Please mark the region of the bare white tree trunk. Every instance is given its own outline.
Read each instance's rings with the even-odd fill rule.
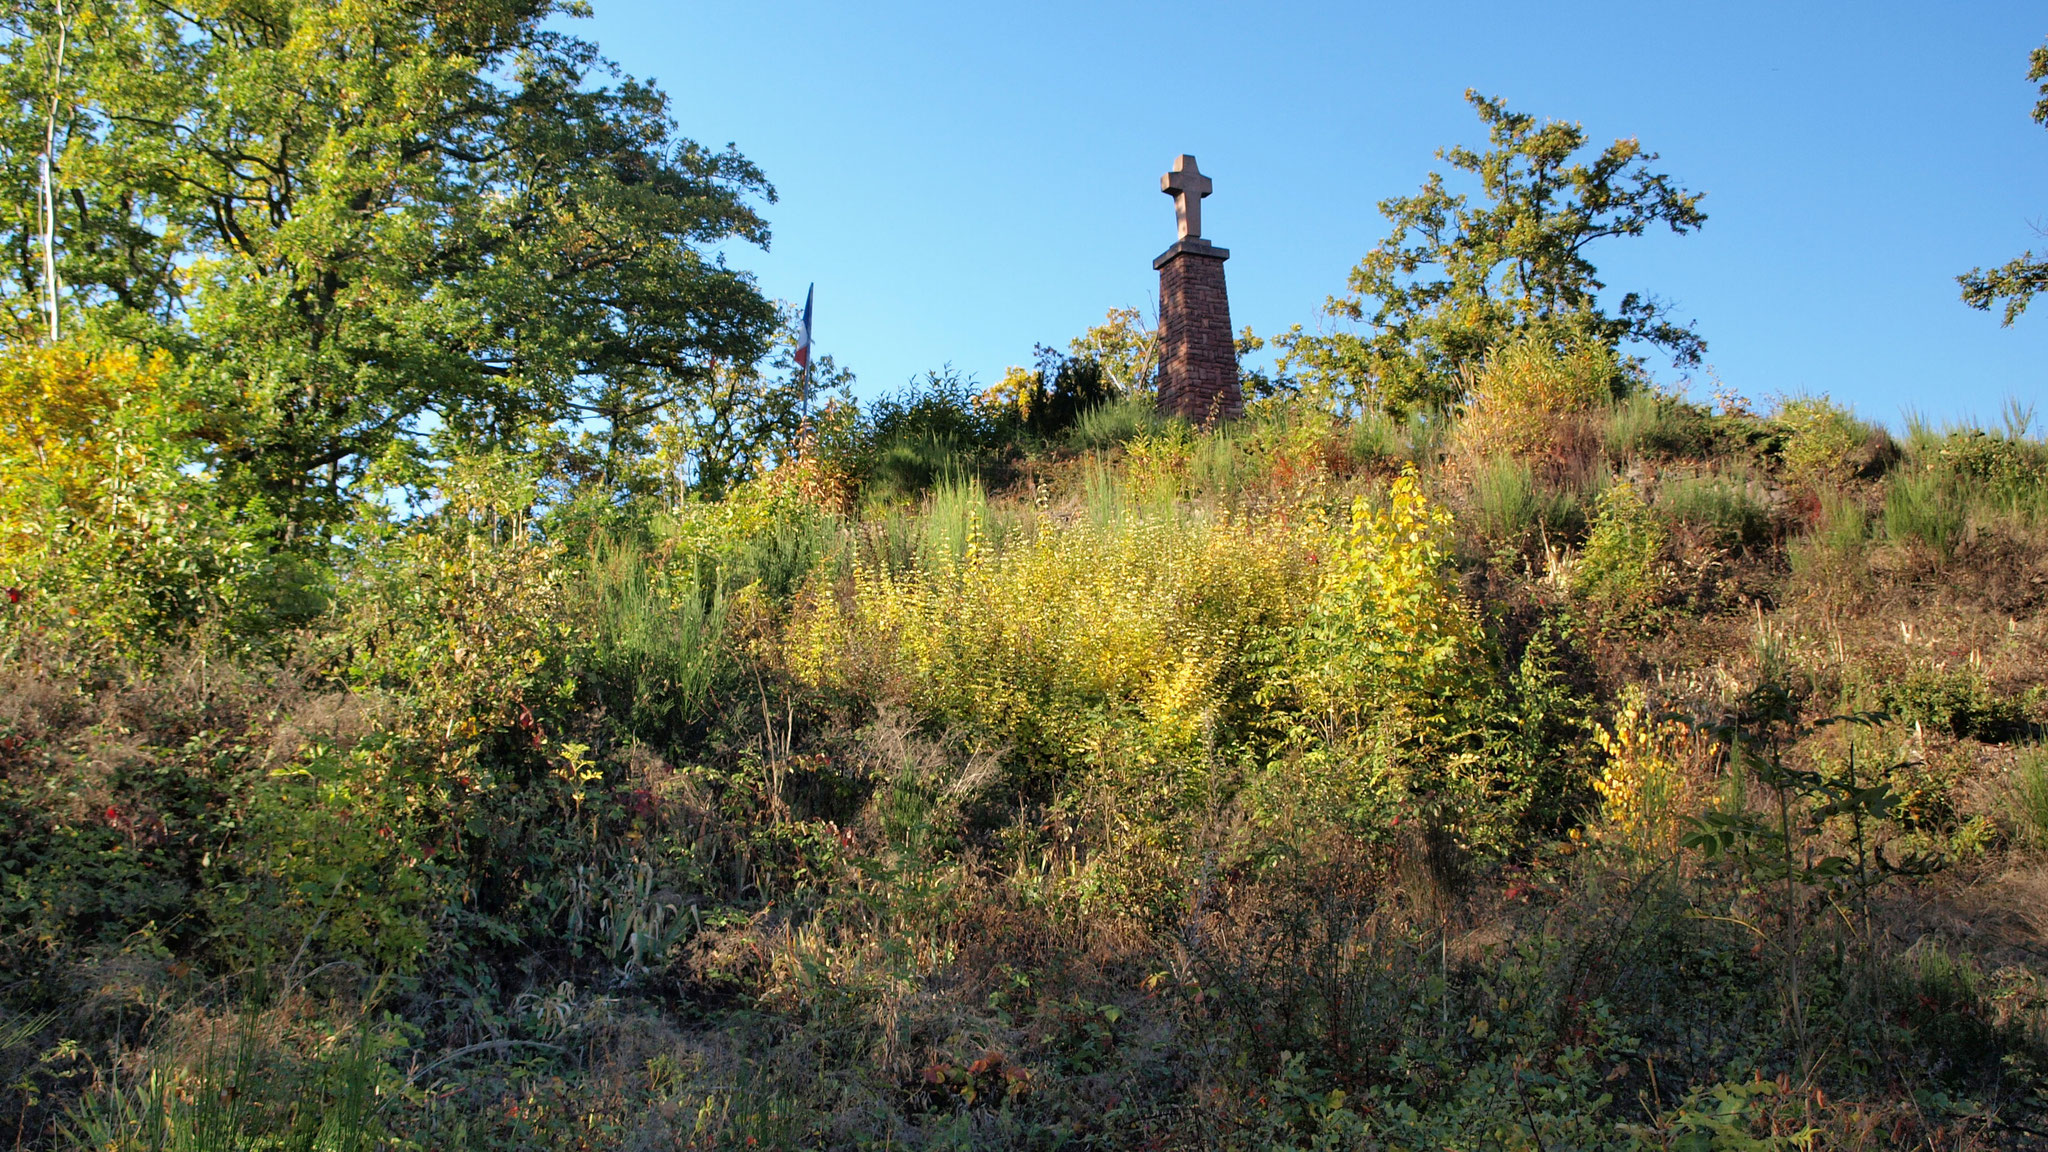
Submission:
[[[45,125],[45,147],[40,162],[40,207],[49,332],[49,339],[54,344],[60,337],[59,302],[60,287],[57,275],[55,238],[56,216],[53,174],[55,155],[55,128],[61,100],[63,67],[68,37],[68,26],[63,0],[57,0],[57,46],[52,60],[50,103]]]

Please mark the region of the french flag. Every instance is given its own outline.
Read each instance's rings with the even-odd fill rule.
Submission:
[[[814,283],[807,289],[806,302],[802,317],[794,357],[795,364],[800,372],[807,370],[810,357],[812,341],[812,311]]]

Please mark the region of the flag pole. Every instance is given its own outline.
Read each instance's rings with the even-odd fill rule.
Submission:
[[[800,323],[797,345],[794,356],[798,375],[797,383],[800,390],[800,427],[797,445],[797,456],[801,458],[804,440],[810,433],[811,348],[812,342],[812,311],[815,285],[813,282],[807,289],[806,300]]]

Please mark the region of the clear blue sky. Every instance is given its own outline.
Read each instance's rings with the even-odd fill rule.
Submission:
[[[2025,56],[2048,35],[2048,9],[2036,3],[1403,3],[868,3],[595,0],[596,18],[568,23],[624,68],[668,90],[683,132],[707,144],[736,143],[777,186],[772,251],[733,250],[770,295],[793,300],[817,282],[817,347],[856,371],[869,397],[946,361],[986,382],[1029,358],[1034,341],[1062,345],[1114,305],[1149,305],[1158,285],[1149,260],[1173,240],[1173,207],[1157,183],[1175,153],[1192,152],[1215,181],[1203,231],[1233,253],[1227,268],[1234,321],[1265,334],[1307,323],[1386,229],[1376,202],[1417,188],[1443,144],[1484,142],[1461,92],[1472,86],[1533,114],[1582,122],[1597,143],[1635,135],[1684,186],[1706,192],[1707,226],[1691,236],[1612,241],[1593,255],[1613,289],[1655,292],[1697,323],[1718,379],[1750,397],[1820,391],[1893,425],[1904,411],[1994,421],[2005,396],[2036,401],[2048,421],[2048,298],[2010,330],[1958,302],[1955,274],[2048,246],[2048,131],[2033,123]]]

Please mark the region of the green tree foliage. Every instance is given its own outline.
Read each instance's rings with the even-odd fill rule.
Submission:
[[[1153,390],[1160,357],[1159,334],[1156,327],[1147,327],[1139,310],[1135,308],[1110,309],[1102,324],[1091,327],[1068,344],[1070,360],[1093,362],[1097,367],[1115,395],[1149,395]]]
[[[733,150],[711,151],[678,136],[662,93],[618,74],[587,43],[551,28],[552,17],[583,14],[582,4],[535,0],[330,5],[313,0],[205,1],[176,8],[140,0],[99,0],[73,9],[56,126],[59,266],[69,319],[186,355],[195,399],[215,415],[204,432],[232,494],[263,499],[293,528],[340,517],[351,484],[388,453],[435,433],[449,444],[521,444],[547,424],[571,420],[637,432],[664,407],[719,387],[714,363],[753,363],[765,350],[776,317],[749,277],[706,251],[723,240],[768,241],[754,202],[773,196],[760,171]],[[0,58],[9,111],[0,127],[7,210],[0,217],[0,286],[22,322],[41,284],[32,187],[53,74],[47,63],[58,18],[41,3],[13,8]]]
[[[1987,270],[1980,267],[1958,277],[1964,302],[1975,308],[1988,311],[1996,301],[2004,301],[2003,325],[2011,325],[2025,309],[2033,296],[2048,286],[2048,255],[2039,256],[2030,250],[2001,267]],[[2048,46],[2036,47],[2030,54],[2028,79],[2039,83],[2041,96],[2033,110],[2032,119],[2048,128]]]
[[[1468,376],[1498,343],[1516,333],[1535,332],[1558,342],[1587,341],[1615,348],[1634,340],[1664,349],[1680,364],[1699,363],[1705,344],[1689,327],[1673,320],[1668,305],[1642,293],[1628,292],[1610,312],[1599,296],[1606,287],[1589,255],[1589,246],[1606,238],[1642,235],[1657,224],[1683,235],[1704,223],[1701,198],[1649,167],[1658,157],[1633,139],[1617,140],[1589,161],[1575,159],[1589,143],[1583,127],[1510,111],[1501,100],[1466,92],[1488,133],[1491,147],[1483,152],[1455,146],[1437,154],[1455,170],[1479,181],[1478,199],[1452,189],[1442,173],[1432,173],[1417,194],[1380,203],[1394,230],[1350,273],[1348,294],[1330,299],[1326,309],[1334,319],[1367,322],[1365,332],[1310,336],[1297,329],[1280,338],[1284,371],[1296,373],[1308,389],[1341,404],[1401,411],[1447,407],[1463,400]]]

